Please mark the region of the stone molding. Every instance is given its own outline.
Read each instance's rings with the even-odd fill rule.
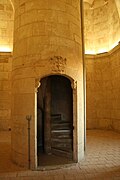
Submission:
[[[38,89],[40,86],[41,85],[40,80],[38,77],[36,80],[35,78],[35,90],[38,91]]]
[[[71,87],[74,91],[77,87],[77,81],[73,81],[72,83],[71,81]]]

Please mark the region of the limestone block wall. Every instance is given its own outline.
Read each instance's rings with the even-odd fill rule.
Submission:
[[[119,100],[120,94],[120,85],[119,81],[120,77],[120,45],[118,46],[108,53],[97,55],[91,56],[93,55],[87,55],[86,57],[86,61],[87,89],[87,129],[112,129],[116,131],[120,131],[120,98]]]
[[[119,45],[115,50],[113,53],[112,52],[110,57],[111,65],[111,77],[110,79],[112,82],[111,81],[112,85],[112,95],[111,93],[112,100],[111,107],[112,105],[111,117],[113,129],[120,132],[120,81],[119,83],[120,79],[120,43]]]
[[[13,48],[13,17],[14,19],[13,14],[13,10],[12,6],[10,2],[10,0],[4,0],[0,1],[0,52],[11,52]]]
[[[87,52],[91,51],[90,52],[92,51],[94,55],[94,38],[93,27],[93,23],[92,25],[93,21],[93,9],[90,8],[90,4],[88,3],[84,3],[84,31],[85,47],[85,53],[87,50]]]
[[[3,130],[9,130],[10,127],[11,129],[11,80],[12,64],[12,55],[9,53],[0,53],[0,128],[1,132]]]
[[[116,1],[114,0],[109,1],[99,0],[94,0],[94,2],[92,5],[88,3],[84,3],[84,15],[85,43],[85,48],[86,54],[95,54],[103,52],[107,52],[113,48],[119,42],[120,38],[120,21],[119,12],[116,5]]]
[[[118,12],[119,14],[119,18],[120,16],[120,1],[119,0],[115,0],[117,7]]]
[[[120,32],[119,34],[120,30],[120,11],[119,4],[115,1],[113,0],[108,3],[110,3],[109,8],[110,9],[108,9],[110,13],[108,14],[110,14],[109,19],[109,29],[110,27],[109,35],[110,39],[109,37],[109,47],[111,50],[113,46],[117,44],[116,43],[120,41]]]
[[[13,64],[12,79],[13,77],[12,96],[12,148],[13,160],[20,165],[24,166],[28,166],[28,143],[27,124],[26,115],[32,115],[31,125],[30,148],[31,168],[35,168],[37,160],[36,151],[36,93],[37,89],[40,79],[46,76],[53,75],[62,75],[69,78],[71,81],[72,88],[76,90],[76,99],[73,99],[75,103],[77,98],[76,108],[74,106],[74,118],[76,119],[74,141],[78,142],[77,143],[76,148],[77,156],[77,160],[79,160],[83,157],[84,151],[84,132],[83,99],[83,73],[82,50],[81,37],[80,0],[69,1],[63,0],[62,1],[56,0],[30,0],[18,0],[20,1],[15,0],[14,3],[15,12],[14,47]]]

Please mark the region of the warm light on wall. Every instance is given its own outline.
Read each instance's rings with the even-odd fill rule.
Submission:
[[[92,54],[90,55],[94,54],[92,55],[97,54],[104,53],[108,51],[107,49],[99,49],[98,51],[92,50],[87,50],[86,49],[85,54]]]
[[[110,50],[111,50],[119,44],[119,41],[115,42],[112,46],[111,44]]]
[[[106,49],[99,49],[96,54],[108,52],[110,50]]]
[[[97,50],[98,51],[92,50],[85,50],[85,54],[88,54],[93,55],[103,53],[108,52],[114,48],[119,44],[119,41],[116,42],[109,47],[111,48],[105,48],[107,49],[103,48],[102,50],[102,48]]]
[[[8,46],[2,46],[1,44],[0,48],[0,52],[12,52],[12,48],[11,48]]]
[[[93,50],[85,50],[85,54],[95,54],[97,53]]]

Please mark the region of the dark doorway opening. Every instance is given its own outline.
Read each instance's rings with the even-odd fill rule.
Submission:
[[[38,166],[44,166],[55,165],[68,164],[73,162],[73,94],[70,80],[65,77],[57,75],[52,75],[54,76],[49,76],[42,79],[40,83],[41,83],[40,87],[38,88],[37,99],[37,150],[38,162]]]

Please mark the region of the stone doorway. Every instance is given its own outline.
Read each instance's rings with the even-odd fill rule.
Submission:
[[[37,99],[37,148],[38,166],[60,165],[64,164],[68,164],[73,162],[73,128],[73,91],[71,85],[71,81],[67,78],[63,76],[57,75],[54,75],[43,78],[40,82],[40,87],[38,88]]]

